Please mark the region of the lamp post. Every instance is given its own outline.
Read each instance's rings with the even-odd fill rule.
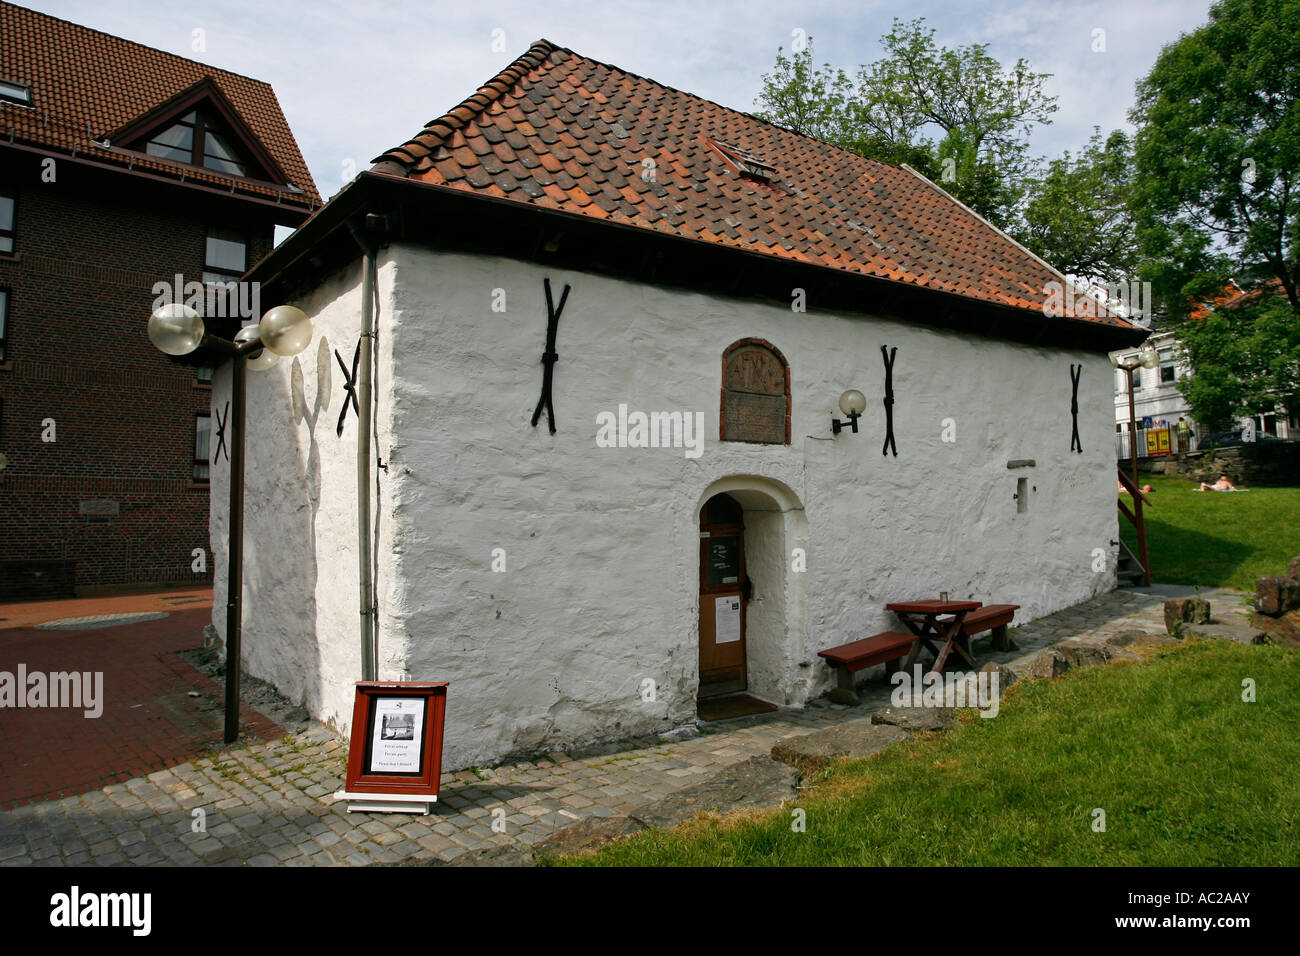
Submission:
[[[1112,365],[1126,374],[1128,387],[1130,423],[1129,435],[1131,468],[1131,485],[1134,509],[1132,515],[1125,510],[1126,515],[1132,519],[1138,533],[1139,553],[1145,587],[1150,587],[1150,563],[1146,540],[1143,514],[1142,495],[1138,483],[1138,461],[1134,390],[1134,372],[1139,368],[1153,369],[1158,366],[1159,358],[1156,350],[1148,341],[1141,348],[1135,361],[1121,362],[1115,354],[1110,355]],[[1122,501],[1119,507],[1124,508]]]
[[[1130,431],[1131,471],[1132,479],[1136,485],[1138,477],[1135,410],[1133,388],[1133,373],[1139,368],[1154,369],[1158,364],[1158,353],[1149,342],[1142,346],[1135,361],[1121,363],[1116,355],[1111,354],[1111,362],[1114,367],[1125,372],[1127,378],[1130,416]]]
[[[265,313],[257,326],[245,327],[230,341],[207,334],[201,316],[188,305],[173,303],[160,308],[149,317],[148,333],[153,345],[168,355],[186,355],[203,346],[232,357],[229,530],[224,743],[232,743],[237,739],[242,625],[242,531],[244,476],[245,366],[257,370],[269,368],[282,356],[297,355],[311,342],[312,328],[309,316],[293,306],[278,306]]]

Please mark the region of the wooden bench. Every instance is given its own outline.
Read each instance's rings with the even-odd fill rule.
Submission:
[[[829,696],[834,702],[855,705],[861,701],[854,688],[853,673],[880,663],[890,664],[907,655],[916,638],[914,634],[899,632],[886,632],[843,645],[818,652],[818,656],[824,658],[837,674],[837,687]]]
[[[993,604],[984,606],[968,614],[963,622],[962,633],[969,638],[989,630],[993,631],[991,647],[996,650],[1014,650],[1018,649],[1008,636],[1007,628],[1020,606],[1008,604]],[[950,623],[952,618],[941,619],[941,623]]]

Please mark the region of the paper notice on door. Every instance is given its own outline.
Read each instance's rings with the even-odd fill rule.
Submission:
[[[738,642],[741,638],[741,626],[740,596],[727,596],[715,598],[715,644]]]

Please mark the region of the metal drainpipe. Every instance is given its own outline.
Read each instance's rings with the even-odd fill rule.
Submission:
[[[375,604],[372,571],[370,505],[370,475],[372,387],[371,367],[373,351],[373,307],[375,256],[374,247],[351,221],[349,228],[362,250],[362,300],[359,368],[357,384],[357,393],[359,408],[357,458],[358,528],[358,553],[359,565],[362,681],[377,680],[377,647],[375,637]]]

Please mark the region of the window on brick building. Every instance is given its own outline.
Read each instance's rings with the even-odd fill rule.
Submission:
[[[211,416],[201,414],[196,416],[195,448],[194,455],[193,477],[194,481],[209,482],[210,472],[209,454],[211,441]]]
[[[720,440],[757,443],[789,444],[791,405],[789,367],[781,353],[765,340],[750,338],[735,342],[723,352]]]
[[[214,373],[214,368],[210,366],[203,366],[196,369],[196,379],[199,384],[211,385]]]
[[[4,80],[0,80],[0,100],[25,106],[31,106],[31,88],[26,84]]]
[[[220,227],[209,227],[206,240],[203,282],[210,284],[224,284],[238,280],[246,270],[247,252],[247,240],[245,235],[237,231]]]
[[[16,203],[15,195],[0,189],[0,253],[12,253],[14,249],[14,234]]]
[[[154,133],[143,145],[149,155],[207,168],[219,172],[241,177],[246,175],[247,163],[233,144],[233,137],[228,134],[223,123],[207,110],[195,108],[165,128]]]

